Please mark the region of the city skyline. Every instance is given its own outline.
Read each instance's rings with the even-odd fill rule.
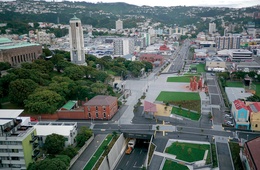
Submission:
[[[143,5],[154,6],[168,6],[166,7],[173,6],[196,6],[215,7],[224,7],[237,8],[248,7],[258,5],[260,5],[260,2],[256,0],[217,0],[213,2],[212,1],[200,0],[193,1],[187,0],[178,1],[176,0],[164,0],[163,3],[159,4],[158,1],[150,0],[136,1],[138,0],[101,0],[103,1],[97,0],[69,0],[74,2],[78,1],[82,1],[94,3],[103,2],[103,3],[124,2],[130,4],[141,6]]]

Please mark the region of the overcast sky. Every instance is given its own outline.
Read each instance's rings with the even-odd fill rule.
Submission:
[[[223,7],[227,7],[238,8],[251,6],[260,5],[260,1],[258,0],[212,0],[214,1],[208,0],[120,0],[101,0],[103,1],[97,0],[74,0],[75,1],[83,1],[96,3],[97,2],[124,2],[129,4],[133,4],[141,6],[141,5],[158,6],[176,6],[180,5],[193,6],[204,6]],[[72,0],[70,0],[70,1],[74,1]]]

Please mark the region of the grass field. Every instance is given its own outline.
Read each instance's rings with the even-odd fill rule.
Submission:
[[[189,118],[189,119],[198,121],[200,117],[200,114],[192,112],[188,110],[185,110],[180,108],[172,107],[172,109],[171,113],[174,114],[184,117]]]
[[[189,75],[191,76],[186,75],[188,76],[183,76],[173,77],[169,77],[167,78],[167,82],[184,82],[189,83],[190,82],[190,78],[194,76],[195,75]],[[200,76],[197,76],[196,74],[197,80],[198,81]]]
[[[162,101],[166,102],[175,101],[180,101],[185,100],[183,101],[196,100],[200,100],[200,98],[199,93],[191,92],[172,92],[162,91],[156,99],[156,101]]]
[[[243,83],[241,82],[234,82],[228,81],[226,83],[228,88],[229,87],[243,87]]]
[[[188,170],[190,169],[186,166],[175,162],[170,160],[166,160],[163,167],[163,170]]]
[[[95,153],[92,157],[87,164],[86,166],[85,164],[84,170],[88,170],[92,169],[100,157],[104,151],[105,150],[104,148],[109,144],[113,137],[112,135],[108,135],[104,141],[102,143]]]
[[[199,114],[201,111],[201,105],[199,93],[189,92],[170,92],[162,91],[159,95],[156,100],[158,101],[162,101],[166,103],[167,102],[170,104],[177,106],[181,106],[181,107],[189,110],[193,110],[198,112]]]
[[[173,142],[172,145],[166,148],[166,153],[172,154],[177,156],[176,157],[177,159],[189,162],[200,161],[198,160],[203,160],[204,155],[206,150],[208,150],[208,155],[206,156],[210,157],[210,145],[202,144],[185,143],[177,142]]]
[[[197,67],[197,73],[201,73],[206,72],[205,69],[205,64],[192,64],[191,67]]]

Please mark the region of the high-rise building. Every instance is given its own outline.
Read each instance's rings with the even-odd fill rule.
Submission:
[[[121,21],[120,19],[116,21],[116,30],[118,31],[119,30],[123,30],[123,21]]]
[[[24,111],[22,110],[13,110],[1,109],[0,112],[0,153],[1,157],[0,164],[0,169],[15,169],[26,170],[31,163],[38,158],[40,151],[38,141],[38,137],[37,137],[35,128],[31,126],[25,126],[21,125],[22,121],[18,116]]]
[[[216,32],[216,25],[213,21],[213,23],[209,23],[209,34],[214,34],[212,33]]]
[[[146,47],[150,45],[151,45],[151,38],[149,33],[141,33],[141,36],[145,38],[145,45]]]
[[[75,16],[74,17],[70,19],[69,35],[70,41],[70,50],[71,62],[77,64],[81,65],[85,65],[86,64],[85,59],[85,53],[84,44],[83,31],[81,23],[81,20]]]
[[[119,39],[115,39],[114,42],[114,55],[125,55],[134,53],[134,39],[130,38],[121,38]]]
[[[240,36],[217,36],[215,40],[216,42],[217,47],[219,50],[224,49],[238,49],[240,48],[240,44],[241,38]]]

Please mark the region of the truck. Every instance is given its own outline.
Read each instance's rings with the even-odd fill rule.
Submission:
[[[125,153],[128,154],[130,154],[134,148],[136,143],[136,139],[130,139],[128,143],[128,147]]]

